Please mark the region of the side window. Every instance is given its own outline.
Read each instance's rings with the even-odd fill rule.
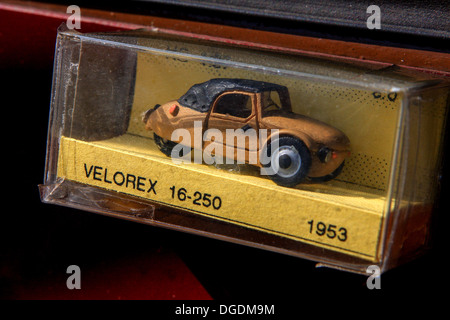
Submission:
[[[219,114],[228,115],[241,118],[248,118],[252,113],[252,99],[250,95],[235,93],[229,93],[231,94],[226,94],[218,98],[216,102],[215,107],[213,111],[214,113]]]
[[[262,116],[270,115],[271,114],[270,110],[271,111],[281,110],[282,108],[281,100],[278,92],[276,91],[266,91],[262,93]]]

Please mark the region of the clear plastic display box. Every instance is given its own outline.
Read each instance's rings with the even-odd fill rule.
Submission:
[[[427,247],[434,202],[437,193],[444,127],[447,113],[449,86],[445,79],[396,66],[362,61],[349,62],[336,58],[262,49],[250,44],[241,45],[153,31],[84,34],[61,28],[57,38],[45,179],[40,188],[42,201],[230,241],[309,259],[327,266],[364,273],[369,265],[377,265],[384,271],[417,256]]]

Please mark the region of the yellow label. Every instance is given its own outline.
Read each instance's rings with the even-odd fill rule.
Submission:
[[[286,188],[278,186],[267,178],[250,174],[242,174],[202,164],[175,164],[156,149],[153,140],[135,135],[126,134],[106,141],[88,142],[62,137],[59,154],[58,176],[74,181],[140,197],[210,217],[317,246],[373,261],[377,260],[377,252],[385,198],[379,195],[362,195],[360,191],[346,190],[340,194],[335,185],[332,192],[327,193],[327,185],[307,185],[296,188]],[[318,193],[317,188],[323,188]]]

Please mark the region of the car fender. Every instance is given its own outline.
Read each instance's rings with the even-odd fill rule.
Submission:
[[[174,128],[171,119],[167,116],[168,112],[169,104],[168,103],[161,106],[157,104],[154,109],[150,109],[144,114],[144,119],[146,122],[146,129],[151,130],[159,136],[165,139],[170,139]]]
[[[270,130],[270,133],[266,140],[267,141],[262,142],[262,146],[261,150],[265,149],[268,143],[278,137],[285,136],[289,136],[294,137],[302,141],[308,148],[310,151],[315,145],[314,140],[308,135],[302,132],[296,131],[297,130],[284,129],[280,129],[275,132],[273,131],[275,130]]]

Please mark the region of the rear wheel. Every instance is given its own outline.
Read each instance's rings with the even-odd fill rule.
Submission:
[[[272,141],[267,148],[267,155],[270,160],[268,164],[264,165],[266,168],[270,168],[269,174],[272,180],[279,185],[287,187],[293,187],[301,183],[306,177],[310,169],[311,163],[311,158],[310,153],[304,142],[294,137],[284,136]]]
[[[154,134],[154,140],[159,150],[164,154],[169,157],[171,157],[172,151],[173,149],[176,145],[177,144],[172,141],[168,140],[161,137],[155,133]]]

